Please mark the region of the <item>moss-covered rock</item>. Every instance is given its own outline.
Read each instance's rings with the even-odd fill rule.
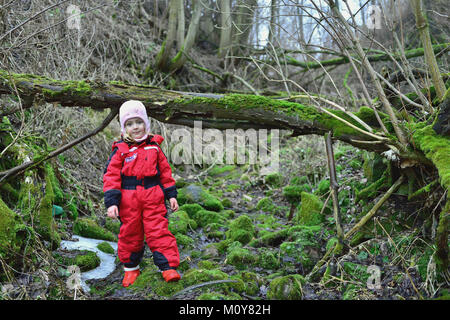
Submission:
[[[194,247],[195,241],[190,237],[186,235],[178,233],[179,234],[174,234],[175,237],[177,241],[177,245],[185,248],[190,248]]]
[[[226,218],[218,212],[203,209],[196,212],[195,212],[191,218],[196,222],[199,227],[204,227],[209,224],[213,223],[224,224],[226,220]]]
[[[110,254],[114,254],[115,252],[112,246],[107,242],[102,242],[97,245],[97,248],[101,251]]]
[[[85,272],[93,269],[99,266],[100,264],[100,259],[96,254],[95,252],[85,250],[87,251],[82,251],[82,253],[76,256],[74,262],[78,267],[80,267],[81,272]]]
[[[288,213],[288,208],[286,207],[281,206],[277,206],[270,197],[264,197],[258,201],[257,206],[256,204],[256,209],[263,211],[267,213],[270,213],[275,215],[284,216],[287,211]]]
[[[193,219],[191,219],[187,213],[188,212],[186,212],[182,210],[178,210],[178,211],[171,213],[170,217],[169,218],[169,231],[174,234],[178,233],[185,234],[186,234],[189,229],[193,230],[197,228],[197,222]]]
[[[301,193],[304,192],[311,192],[311,187],[307,184],[304,184],[300,185],[289,185],[283,188],[283,195],[289,203],[290,203],[296,206],[300,203],[301,199]]]
[[[224,207],[220,200],[215,197],[208,192],[200,186],[192,184],[178,190],[178,196],[177,198],[180,205],[189,204],[197,204],[201,206],[205,209],[213,211],[220,211],[224,209]]]
[[[159,296],[168,297],[183,289],[183,282],[182,280],[175,282],[168,282],[164,281],[161,273],[155,265],[151,263],[148,263],[147,267],[144,268],[139,276],[133,284],[129,287],[131,290],[146,291],[151,290]]]
[[[99,226],[94,220],[87,218],[79,218],[74,222],[73,227],[73,233],[84,237],[103,240],[110,241],[117,241],[116,236],[111,232]]]
[[[274,251],[267,248],[259,248],[258,250],[257,259],[258,257],[257,262],[256,264],[260,267],[267,270],[275,270],[279,268],[280,266],[280,261],[278,253],[274,252]]]
[[[244,288],[243,291],[248,295],[252,296],[256,296],[259,292],[259,288],[262,282],[262,280],[260,276],[253,272],[244,271],[240,271],[242,272],[239,272],[238,277],[242,280],[244,284]]]
[[[244,214],[235,219],[231,221],[229,225],[229,229],[226,233],[226,238],[234,241],[238,241],[244,245],[251,241],[255,234],[255,229],[252,221],[250,217]]]
[[[257,257],[253,254],[247,249],[243,248],[241,243],[237,241],[228,246],[226,258],[226,263],[232,265],[241,270],[246,269],[257,261]]]
[[[265,176],[264,180],[266,184],[274,188],[280,188],[283,182],[283,177],[280,173],[276,172],[275,173],[271,173]]]
[[[203,228],[203,229],[207,237],[213,239],[219,239],[221,240],[225,238],[225,234],[226,226],[222,225],[224,224],[215,223],[211,223],[207,225]]]
[[[267,298],[274,300],[301,300],[303,295],[302,291],[302,287],[305,283],[305,279],[300,275],[288,275],[286,276],[278,277],[274,279],[270,282],[269,289],[267,293]]]
[[[190,218],[193,218],[197,211],[202,210],[203,208],[202,206],[196,203],[192,203],[194,204],[184,204],[179,207],[179,210],[187,212]]]
[[[189,286],[205,282],[217,280],[225,280],[229,278],[228,274],[217,269],[197,269],[193,268],[195,269],[190,269],[184,274],[183,279],[185,286]]]
[[[297,213],[295,221],[299,224],[306,225],[317,225],[321,224],[324,220],[324,216],[320,213],[323,206],[322,201],[315,195],[305,192],[301,192],[301,203],[300,208]]]
[[[213,177],[222,177],[226,176],[236,169],[236,166],[234,165],[227,165],[219,166],[221,165],[217,165],[212,168],[212,169],[208,171],[208,175],[212,176]]]
[[[259,238],[252,240],[248,245],[253,247],[270,246],[278,246],[287,238],[288,234],[288,229],[283,229],[275,232],[271,232],[265,234]]]

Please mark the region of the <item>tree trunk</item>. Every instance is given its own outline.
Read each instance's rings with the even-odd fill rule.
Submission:
[[[21,93],[20,99],[29,100],[36,96],[44,101],[70,107],[90,107],[94,109],[118,109],[123,102],[130,99],[142,101],[153,118],[163,122],[182,125],[194,126],[194,121],[201,121],[204,128],[232,129],[243,128],[293,130],[293,135],[324,134],[331,131],[334,139],[346,142],[358,148],[379,153],[389,150],[389,141],[385,138],[378,138],[364,129],[363,125],[343,111],[267,98],[262,96],[229,94],[225,95],[177,92],[144,85],[136,85],[113,81],[106,83],[83,81],[62,81],[36,75],[18,74],[11,74],[11,79],[7,71],[0,70],[0,94],[15,94],[14,84]],[[426,137],[434,134],[433,139],[444,139],[439,143],[448,143],[444,138],[437,135],[430,129],[415,139],[420,149],[428,151],[425,156],[419,151],[410,151],[401,155],[400,165],[404,160],[431,166],[436,162],[441,169],[440,161],[445,158],[446,148],[433,149],[437,144],[430,143],[425,139],[419,140],[422,136]],[[377,123],[374,112],[366,107],[353,114],[366,123]],[[441,176],[446,176],[445,163],[442,163]],[[390,121],[387,115],[381,115],[384,122]],[[450,178],[447,185],[450,187]],[[343,121],[352,126],[345,125]]]
[[[220,6],[221,23],[220,36],[220,41],[218,55],[219,58],[224,58],[227,54],[228,50],[230,49],[231,43],[232,20],[231,11],[231,0],[219,0]]]
[[[425,55],[425,60],[432,79],[433,84],[435,87],[437,96],[441,101],[444,96],[446,89],[445,85],[442,79],[433,50],[431,42],[428,24],[425,14],[422,9],[422,0],[409,0],[414,13],[416,21],[416,26],[419,32],[422,44],[423,44]]]
[[[156,66],[159,70],[164,71],[168,71],[170,53],[174,42],[176,37],[177,20],[177,16],[178,2],[176,1],[170,1],[169,16],[168,29],[167,36],[161,47],[160,51],[156,58]]]
[[[186,60],[186,56],[189,52],[193,46],[199,26],[199,22],[202,10],[202,3],[198,0],[194,0],[193,3],[194,7],[194,11],[192,17],[188,30],[188,32],[181,48],[177,54],[171,62],[170,66],[170,70],[173,71],[177,70],[183,66]]]
[[[185,20],[184,5],[184,1],[182,0],[176,0],[178,9],[177,10],[177,17],[178,21],[177,26],[178,26],[177,31],[177,49],[180,50],[183,48],[185,33]]]

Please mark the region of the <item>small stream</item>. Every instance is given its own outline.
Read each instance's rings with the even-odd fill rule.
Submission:
[[[101,263],[98,267],[89,271],[81,273],[80,282],[82,288],[84,292],[89,292],[90,288],[85,281],[95,279],[101,279],[105,278],[109,275],[114,271],[116,267],[115,262],[115,255],[103,252],[97,248],[97,245],[106,241],[103,240],[93,239],[82,237],[77,235],[73,235],[72,239],[78,239],[78,241],[65,240],[61,241],[60,249],[71,250],[85,250],[94,251],[100,259]],[[112,247],[116,253],[117,251],[117,244],[118,243],[114,242],[107,241]]]

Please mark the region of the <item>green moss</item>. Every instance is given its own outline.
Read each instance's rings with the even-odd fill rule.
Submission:
[[[18,249],[15,243],[16,238],[15,227],[15,218],[16,214],[5,204],[0,196],[0,257],[8,261],[8,258],[14,254]]]
[[[369,277],[370,277],[370,273],[367,272],[367,266],[350,262],[344,262],[343,264],[343,268],[345,272],[347,277],[346,278],[350,280],[357,281],[358,281],[365,285],[366,284]]]
[[[230,199],[226,198],[225,198],[221,200],[221,202],[224,208],[231,208],[233,205],[232,201]]]
[[[39,217],[38,215],[39,223],[38,232],[47,240],[51,242],[53,248],[57,248],[59,246],[61,239],[57,231],[57,227],[53,220],[52,211],[54,198],[55,198],[51,181],[50,176],[46,174],[45,182],[46,181],[44,198],[43,196],[39,206]]]
[[[384,162],[384,158],[378,154],[376,153],[369,152],[365,152],[363,156],[364,161],[363,163],[363,167],[364,175],[368,180],[370,182],[374,182],[380,179],[385,171],[387,170],[387,166]]]
[[[322,223],[324,219],[323,215],[320,213],[323,206],[322,201],[316,196],[310,193],[302,192],[301,195],[301,204],[300,209],[297,214],[296,219],[297,223],[305,225],[317,225]]]
[[[280,173],[274,172],[276,173],[271,173],[266,176],[265,177],[264,179],[266,184],[274,188],[280,188],[283,182],[283,177]]]
[[[118,235],[120,231],[120,225],[121,225],[120,221],[113,220],[111,219],[107,219],[105,223],[105,228],[111,232],[116,235]]]
[[[257,261],[257,257],[251,253],[248,249],[243,248],[241,242],[235,241],[229,245],[227,250],[226,263],[232,265],[241,270],[246,269]]]
[[[59,182],[56,177],[53,168],[50,164],[48,164],[44,167],[46,167],[46,173],[52,186],[53,191],[54,195],[54,203],[57,204],[62,204],[64,199],[64,194],[60,187]]]
[[[330,190],[330,180],[328,179],[324,179],[320,181],[317,187],[317,192],[319,195],[323,195],[328,193]]]
[[[198,268],[200,269],[204,269],[211,270],[217,268],[217,264],[215,262],[208,260],[203,260],[198,263]]]
[[[244,283],[244,287],[243,291],[248,295],[252,296],[256,296],[259,292],[259,286],[262,281],[262,279],[255,273],[246,271],[243,271],[239,272],[238,276]]]
[[[209,238],[214,239],[224,239],[225,237],[225,231],[223,231],[227,228],[222,224],[216,223],[211,223],[207,225],[204,228],[205,235]]]
[[[236,169],[236,166],[234,165],[225,165],[223,166],[215,166],[210,170],[208,171],[208,175],[213,176],[211,177],[225,176],[231,172],[232,171]]]
[[[224,207],[220,200],[215,197],[208,192],[203,188],[199,186],[195,185],[189,185],[178,190],[178,201],[180,205],[191,204],[197,204],[201,206],[205,209],[215,211],[220,211],[224,209]],[[197,210],[194,206],[191,210]],[[190,212],[187,213],[191,216]]]
[[[198,211],[203,209],[203,207],[196,203],[194,204],[185,204],[179,207],[179,210],[184,211],[188,213],[189,217],[193,218]]]
[[[184,274],[183,278],[183,282],[185,286],[189,286],[205,282],[217,280],[225,280],[229,278],[228,274],[217,269],[207,270],[209,269],[190,269]]]
[[[224,294],[216,292],[206,292],[208,293],[204,293],[198,296],[196,300],[242,300],[242,297],[237,294],[232,292],[228,294]]]
[[[214,223],[224,224],[226,220],[224,216],[217,212],[203,209],[201,209],[193,214],[192,219],[197,223],[199,227],[204,227],[209,224]]]
[[[431,125],[420,128],[420,125],[413,135],[413,139],[416,144],[424,153],[427,158],[433,162],[438,171],[441,185],[450,193],[450,161],[448,161],[448,156],[450,153],[450,138],[436,134],[432,128],[432,125]]]
[[[387,174],[383,174],[383,176],[379,179],[365,188],[361,190],[356,192],[355,204],[356,203],[357,203],[361,200],[365,200],[374,197],[385,185],[387,181]]]
[[[252,240],[249,244],[249,246],[257,247],[264,246],[277,246],[287,238],[288,234],[288,229],[284,229],[274,232],[268,233],[257,239]]]
[[[93,269],[100,265],[100,259],[96,254],[95,252],[89,251],[83,251],[82,254],[76,256],[75,261],[74,261],[76,265],[80,267],[81,272],[85,272]]]
[[[279,215],[284,216],[288,209],[287,207],[279,206],[275,205],[270,197],[264,197],[258,201],[257,206],[256,204],[256,209],[261,210],[265,212],[270,213],[274,215]]]
[[[134,283],[129,287],[132,290],[144,291],[153,290],[154,293],[160,296],[169,297],[179,291],[183,289],[183,284],[182,280],[175,282],[166,282],[163,278],[161,273],[154,264],[149,263],[148,266],[141,270],[141,273]]]
[[[169,218],[169,231],[174,234],[178,233],[185,234],[186,234],[188,230],[192,229],[192,230],[197,228],[197,222],[189,217],[189,216],[186,212],[182,210],[178,210],[178,211],[172,213]]]
[[[290,203],[297,206],[300,202],[301,198],[301,193],[304,192],[311,192],[311,187],[307,184],[303,184],[299,185],[289,185],[283,188],[283,195],[289,203]]]
[[[251,241],[255,234],[255,229],[252,221],[248,215],[242,215],[237,218],[231,221],[229,225],[229,229],[226,233],[226,238],[234,241],[238,241],[245,245]]]
[[[274,300],[298,300],[302,299],[303,295],[302,291],[302,287],[305,283],[305,279],[300,275],[294,274],[296,275],[289,275],[281,277],[277,277],[270,282],[269,289],[267,293],[267,298]]]
[[[97,245],[97,248],[103,252],[110,254],[114,254],[115,252],[112,246],[107,242],[102,242]]]
[[[267,270],[275,270],[279,268],[280,266],[280,259],[278,259],[277,254],[273,252],[273,251],[266,248],[259,248],[258,251],[257,258],[258,256],[257,265]]]
[[[94,220],[87,218],[81,218],[74,222],[73,227],[73,233],[85,237],[109,241],[117,241],[116,236],[111,232],[99,226]]]
[[[191,248],[193,247],[195,242],[194,241],[192,238],[186,235],[177,233],[179,234],[177,234],[174,235],[177,241],[177,244],[180,246],[187,248]]]

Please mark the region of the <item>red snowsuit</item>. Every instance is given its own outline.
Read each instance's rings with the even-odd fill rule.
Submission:
[[[113,143],[112,152],[105,169],[103,179],[103,187],[105,204],[106,208],[116,204],[119,209],[120,228],[118,246],[118,257],[125,267],[134,267],[138,265],[144,252],[144,238],[153,254],[154,262],[162,271],[178,267],[179,263],[179,254],[175,237],[168,230],[167,210],[165,204],[165,199],[176,198],[177,192],[171,169],[167,160],[159,145],[165,139],[161,136],[154,135],[137,145],[129,145],[121,140]]]

